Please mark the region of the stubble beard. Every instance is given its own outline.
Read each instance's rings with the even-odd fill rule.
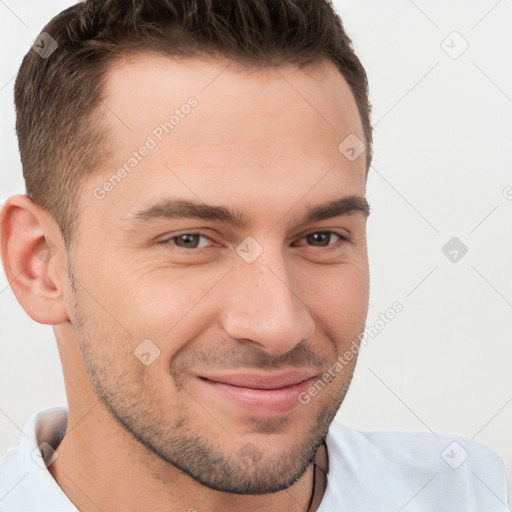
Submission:
[[[304,474],[325,437],[332,422],[344,399],[352,379],[356,357],[351,367],[346,366],[343,385],[335,392],[324,389],[322,393],[329,393],[329,397],[318,411],[314,423],[296,444],[279,452],[273,450],[265,451],[266,444],[248,443],[230,453],[229,447],[209,440],[206,431],[218,430],[215,420],[205,412],[203,419],[211,422],[211,429],[204,428],[187,413],[187,407],[182,407],[170,425],[161,413],[165,408],[165,401],[159,399],[159,389],[147,378],[151,373],[125,357],[114,358],[100,342],[112,336],[119,338],[119,331],[100,333],[97,328],[92,334],[92,326],[102,326],[101,320],[96,322],[83,307],[78,289],[73,285],[75,296],[72,325],[91,385],[99,401],[115,422],[148,450],[148,457],[155,455],[163,461],[180,470],[202,485],[214,490],[237,494],[257,495],[273,493],[289,488]],[[249,419],[251,432],[272,436],[273,432],[280,430],[286,419],[253,417]],[[183,403],[195,404],[195,400],[169,372],[169,385],[174,384],[184,398]],[[233,446],[236,442],[224,428],[226,444]],[[119,371],[122,366],[126,368],[123,372]]]

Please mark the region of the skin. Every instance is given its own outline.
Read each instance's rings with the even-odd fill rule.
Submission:
[[[353,358],[308,404],[298,404],[283,413],[244,408],[207,385],[199,376],[213,373],[255,371],[271,376],[284,369],[306,370],[318,380],[364,329],[368,305],[368,267],[365,214],[358,212],[304,224],[297,221],[310,207],[348,195],[365,197],[365,154],[351,162],[337,148],[350,133],[365,140],[356,105],[347,83],[333,64],[327,61],[302,69],[289,65],[252,72],[227,60],[176,60],[148,53],[119,62],[107,73],[101,129],[107,130],[111,151],[103,166],[86,179],[78,200],[79,220],[69,255],[53,217],[23,194],[6,201],[1,216],[2,255],[5,271],[17,299],[34,321],[53,325],[62,362],[69,409],[68,429],[49,471],[80,511],[143,511],[307,510],[313,479],[311,461],[345,395],[357,360]],[[131,214],[168,195],[238,210],[250,220],[244,228],[213,220],[157,218],[147,223],[130,223]],[[92,194],[143,144],[149,133],[192,95],[199,103],[102,201]],[[235,250],[250,235],[264,251],[250,264]],[[147,338],[161,351],[148,367],[133,354]],[[201,230],[202,237],[171,238]],[[313,235],[333,230],[346,237]]]

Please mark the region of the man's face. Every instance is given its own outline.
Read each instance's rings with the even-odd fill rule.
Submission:
[[[355,358],[332,368],[363,332],[368,302],[368,268],[364,213],[356,207],[343,214],[303,221],[310,210],[334,200],[365,195],[365,154],[354,160],[346,157],[337,147],[351,133],[364,140],[356,105],[345,80],[330,62],[300,70],[290,65],[250,72],[223,61],[173,60],[160,56],[145,55],[118,65],[109,72],[106,88],[104,121],[111,138],[112,157],[83,186],[78,209],[82,211],[71,254],[73,293],[69,298],[70,318],[88,373],[71,377],[91,387],[116,420],[148,449],[208,487],[228,492],[254,494],[273,492],[288,487],[303,474],[343,400],[355,367]],[[171,201],[192,201],[211,217],[175,216],[176,204]],[[240,214],[233,219],[218,211],[212,215],[207,205]],[[307,394],[317,381],[316,395]],[[331,379],[321,378],[330,369]]]

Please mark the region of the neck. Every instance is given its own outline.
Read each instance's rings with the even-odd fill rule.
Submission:
[[[156,512],[173,510],[211,512],[230,510],[259,511],[287,511],[308,512],[313,483],[313,465],[309,467],[299,480],[288,489],[267,495],[237,495],[209,489],[152,453],[115,422],[101,404],[97,402],[91,409],[83,407],[84,400],[79,414],[73,413],[70,405],[66,434],[57,450],[59,456],[49,468],[51,474],[68,497],[81,512],[94,512],[98,510],[143,512],[150,510]],[[318,492],[313,503],[318,502]]]

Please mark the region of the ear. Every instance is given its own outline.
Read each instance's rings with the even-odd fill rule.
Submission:
[[[68,320],[68,316],[64,306],[63,295],[63,281],[66,275],[67,253],[58,225],[49,213],[25,195],[16,195],[7,199],[0,212],[0,236],[2,261],[9,284],[22,307],[32,319],[40,323],[55,325]]]

